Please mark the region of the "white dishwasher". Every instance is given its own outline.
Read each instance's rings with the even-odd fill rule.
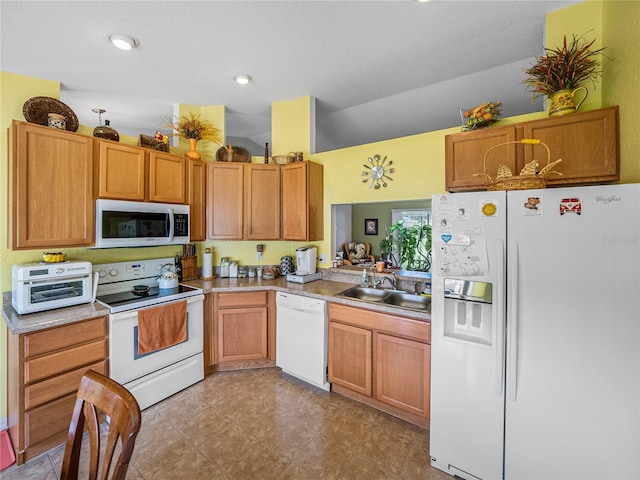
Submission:
[[[277,291],[276,298],[277,313],[276,356],[276,363],[284,372],[325,390],[330,391],[330,384],[327,380],[327,339],[328,329],[326,301]]]

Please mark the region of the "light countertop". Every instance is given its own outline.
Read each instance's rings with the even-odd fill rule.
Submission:
[[[246,278],[217,278],[206,280],[201,279],[182,282],[188,285],[201,288],[205,294],[219,292],[234,292],[246,290],[273,290],[299,294],[346,305],[409,317],[416,320],[430,321],[430,313],[375,303],[369,303],[335,295],[355,285],[347,282],[323,279],[303,284],[289,282],[283,277],[271,280]],[[23,315],[18,314],[12,307],[11,298],[11,292],[4,292],[3,297],[3,306],[2,315],[10,334],[21,334],[103,316],[109,314],[109,310],[100,303],[86,304]]]

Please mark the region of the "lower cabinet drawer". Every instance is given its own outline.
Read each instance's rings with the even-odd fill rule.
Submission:
[[[107,336],[108,332],[106,316],[100,318],[48,329],[24,335],[24,354],[25,358],[37,356],[72,346],[76,344],[84,343]]]
[[[101,340],[72,348],[26,361],[24,365],[24,380],[25,384],[43,379],[93,362],[97,362],[107,357],[107,342],[105,338]]]
[[[56,435],[62,435],[61,442],[64,442],[64,432],[68,431],[69,426],[75,404],[76,396],[74,393],[60,399],[42,406],[30,411],[25,412],[25,449]]]
[[[71,393],[75,394],[79,386],[82,375],[90,369],[105,375],[107,374],[107,360],[103,361],[77,369],[72,371],[25,387],[24,399],[26,410],[32,409],[60,397],[67,395]]]
[[[248,291],[250,292],[236,293],[220,293],[218,296],[218,308],[231,307],[244,307],[258,305],[267,305],[268,301],[268,291]]]

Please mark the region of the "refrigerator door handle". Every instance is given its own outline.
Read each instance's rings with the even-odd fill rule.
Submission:
[[[507,373],[507,393],[509,401],[516,401],[517,387],[517,381],[518,353],[517,349],[518,339],[518,283],[519,279],[518,262],[518,241],[514,240],[509,244],[507,264],[509,268],[508,277],[508,295],[507,316],[509,320],[509,325],[507,329],[507,350],[508,356]]]
[[[495,327],[495,333],[496,337],[495,344],[495,379],[494,383],[495,387],[495,395],[501,397],[503,394],[504,370],[505,362],[505,306],[502,297],[504,290],[504,280],[505,274],[504,265],[505,248],[503,240],[498,240],[496,247],[497,271],[498,273],[497,278],[496,293],[493,304],[493,323]]]

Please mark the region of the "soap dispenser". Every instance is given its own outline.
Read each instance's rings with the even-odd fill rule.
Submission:
[[[363,269],[362,273],[361,284],[362,287],[368,287],[368,277],[366,269]]]

